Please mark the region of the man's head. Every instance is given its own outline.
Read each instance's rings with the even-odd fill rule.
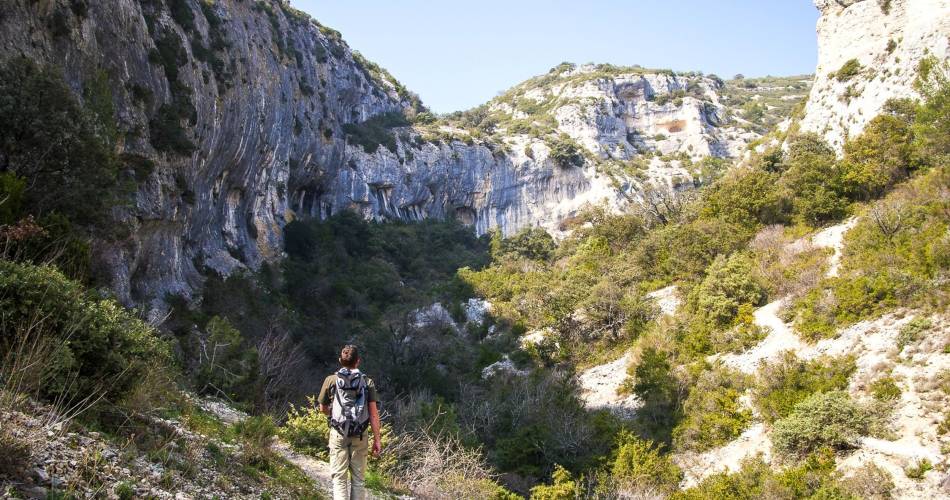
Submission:
[[[358,366],[360,359],[358,349],[355,345],[350,344],[343,347],[339,360],[340,364],[344,367],[352,369]]]

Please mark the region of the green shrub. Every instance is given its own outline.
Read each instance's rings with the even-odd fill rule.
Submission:
[[[504,239],[499,231],[492,232],[491,247],[491,254],[493,259],[498,260],[510,256],[519,256],[530,260],[545,261],[552,256],[556,248],[556,243],[547,231],[539,227],[523,228],[514,235]]]
[[[198,359],[198,365],[195,376],[195,385],[200,393],[217,395],[232,399],[247,401],[251,395],[256,393],[254,385],[258,377],[258,358],[256,350],[247,346],[241,334],[227,319],[215,315],[205,327],[207,336],[204,349]]]
[[[171,152],[182,155],[188,155],[195,151],[196,147],[187,134],[186,130],[181,124],[182,118],[172,105],[163,104],[150,122],[151,143],[158,151]]]
[[[871,119],[861,135],[846,142],[844,146],[845,155],[841,164],[843,171],[843,183],[850,197],[864,201],[879,197],[923,164],[918,152],[914,144],[913,117],[893,112],[885,113]]]
[[[351,123],[343,124],[343,130],[351,142],[362,147],[366,153],[372,154],[376,152],[381,144],[393,153],[397,152],[396,138],[390,129],[410,125],[409,120],[400,112],[391,112],[374,116],[363,122],[357,124]]]
[[[50,347],[43,357],[35,361],[44,367],[38,389],[41,396],[49,400],[63,398],[76,401],[101,394],[113,401],[125,396],[140,382],[151,365],[167,366],[170,360],[168,345],[159,340],[153,329],[114,301],[97,297],[53,268],[0,260],[0,309],[3,317],[0,332],[0,348],[6,356],[19,342],[36,340]]]
[[[640,487],[645,486],[669,490],[674,490],[682,479],[682,473],[678,466],[666,455],[661,454],[661,446],[656,445],[651,441],[642,440],[627,432],[621,432],[618,442],[618,447],[611,471],[614,478]]]
[[[857,59],[850,59],[844,63],[834,75],[837,80],[841,82],[847,81],[860,73],[863,67]]]
[[[704,217],[718,217],[733,223],[748,227],[780,223],[787,220],[790,208],[778,187],[779,175],[756,168],[741,168],[731,170],[705,191],[701,211]]]
[[[772,437],[773,445],[778,453],[786,455],[805,455],[824,447],[830,447],[834,449],[845,449],[857,446],[859,438],[868,433],[872,423],[868,410],[853,401],[845,391],[832,391],[814,394],[795,406],[789,416],[775,422]]]
[[[559,465],[556,465],[551,478],[552,484],[548,485],[539,485],[531,488],[531,500],[573,500],[580,496],[580,485],[573,478],[570,472]]]
[[[117,484],[114,491],[115,495],[121,500],[133,500],[135,497],[135,485],[128,481],[124,481]]]
[[[780,186],[791,195],[793,211],[798,219],[812,225],[820,225],[827,222],[838,220],[848,212],[848,202],[845,193],[842,171],[836,163],[836,154],[822,138],[813,133],[799,135],[790,141],[788,150],[783,166],[785,170],[780,180]]]
[[[847,499],[852,498],[839,485],[835,465],[834,452],[826,449],[812,455],[798,465],[779,471],[775,471],[759,457],[744,460],[739,470],[731,473],[727,472],[714,474],[706,478],[697,486],[673,494],[670,498],[674,500],[699,500],[716,499],[757,500],[763,498],[775,498]]]
[[[289,442],[294,449],[303,453],[325,459],[327,456],[329,432],[328,417],[319,411],[314,396],[309,396],[308,405],[304,407],[290,406],[286,421],[279,431],[279,435],[285,440]]]
[[[869,389],[874,398],[881,401],[891,401],[900,399],[902,392],[893,378],[889,376],[885,376],[878,379],[871,383]]]
[[[688,304],[699,322],[720,328],[733,327],[741,306],[761,306],[767,298],[765,289],[755,278],[752,271],[752,261],[747,254],[735,253],[727,258],[721,255],[717,257],[709,267],[702,282],[689,293]]]
[[[584,157],[581,147],[573,139],[561,133],[557,138],[545,140],[550,150],[549,157],[559,166],[563,168],[578,167],[584,165]]]
[[[799,359],[792,352],[785,352],[780,360],[760,367],[756,386],[753,392],[753,400],[764,420],[770,423],[790,415],[794,407],[814,393],[843,389],[847,388],[849,378],[856,368],[854,359],[850,357],[838,358],[821,357],[808,361]]]
[[[744,407],[739,400],[745,388],[746,382],[741,374],[720,368],[704,371],[692,386],[682,408],[683,418],[673,430],[673,443],[679,449],[702,451],[724,444],[738,437],[748,426],[752,418],[752,412]]]
[[[931,285],[950,261],[950,241],[945,238],[948,227],[947,220],[936,215],[947,203],[939,194],[947,182],[948,169],[943,168],[929,171],[925,174],[912,179],[869,208],[867,214],[845,236],[845,247],[839,277],[825,280],[796,303],[793,308],[797,330],[808,339],[826,338],[840,328],[884,313],[898,306],[913,307],[939,302],[940,293],[934,294],[939,288]]]
[[[928,318],[920,317],[916,317],[901,327],[898,334],[897,341],[898,348],[902,350],[906,346],[914,343],[923,338],[923,334],[932,328],[932,323]]]
[[[4,171],[23,179],[29,179],[29,183],[22,187],[20,203],[22,210],[38,218],[56,212],[79,224],[104,224],[111,208],[125,192],[118,182],[119,165],[112,147],[116,125],[113,117],[108,111],[111,106],[111,93],[106,85],[95,86],[100,92],[89,93],[92,103],[102,104],[95,109],[85,109],[67,85],[61,73],[51,68],[41,68],[25,58],[15,57],[0,66],[0,150],[0,154],[4,159]]]

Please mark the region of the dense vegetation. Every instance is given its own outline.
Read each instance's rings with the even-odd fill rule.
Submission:
[[[457,221],[373,224],[348,211],[322,221],[294,221],[285,228],[285,260],[258,272],[208,278],[199,301],[165,296],[173,311],[161,331],[90,286],[90,234],[111,237],[110,208],[125,202],[138,164],[119,155],[107,77],[91,78],[77,96],[56,72],[16,58],[0,68],[0,320],[0,403],[27,397],[56,406],[86,424],[186,469],[187,457],[158,441],[151,418],[173,416],[243,446],[244,472],[276,480],[287,470],[269,445],[277,434],[301,452],[322,456],[327,427],[312,398],[343,342],[359,343],[384,398],[386,453],[373,463],[372,480],[377,487],[459,497],[556,499],[657,493],[678,498],[837,498],[888,493],[888,475],[871,467],[847,481],[835,472],[835,452],[853,447],[863,435],[880,435],[889,402],[900,395],[893,378],[880,377],[868,385],[874,401],[858,401],[846,391],[855,368],[853,358],[798,359],[791,353],[747,376],[710,357],[745,350],[768,334],[753,322],[754,309],[782,296],[791,299],[786,315],[808,341],[828,337],[840,328],[903,306],[942,311],[947,305],[950,87],[941,68],[922,64],[919,86],[924,102],[892,101],[860,136],[847,141],[841,158],[815,134],[788,133],[788,148],[770,147],[734,169],[709,164],[690,192],[655,187],[626,215],[591,206],[571,224],[572,234],[558,243],[542,229],[478,238]],[[751,425],[754,414],[741,398],[750,392],[756,412],[773,430],[773,447],[785,467],[775,471],[760,459],[749,459],[738,472],[712,475],[692,489],[678,491],[684,475],[670,454],[708,450],[733,440]],[[563,169],[585,164],[581,146],[556,134],[546,113],[555,101],[523,100],[522,87],[498,98],[529,115],[527,121],[502,117],[484,106],[443,120],[486,136],[504,128],[542,137]],[[633,359],[625,388],[644,404],[633,419],[583,408],[574,376],[577,370],[629,350]],[[158,150],[188,155],[194,147],[180,131],[194,111],[176,76],[183,48],[177,39],[160,38],[154,59],[179,97],[157,110],[150,127]],[[826,252],[814,248],[788,249],[804,235],[855,214],[862,216],[848,237],[838,276],[825,277]],[[403,115],[384,115],[344,128],[349,140],[371,153],[381,146],[396,151],[394,128],[408,126]],[[229,400],[255,415],[231,427],[210,420],[180,395],[182,389]],[[748,81],[729,98],[749,104],[738,119],[753,128],[770,127],[778,116],[746,95],[773,82],[784,93],[803,91],[795,82]],[[661,316],[648,293],[675,284],[684,303],[676,317]],[[186,31],[194,30],[193,12],[182,2],[172,2],[172,18]],[[598,78],[619,68],[563,77],[565,65],[531,83],[538,86],[560,78]],[[492,314],[476,321],[465,312],[467,299],[488,298]],[[929,327],[917,321],[902,329],[899,342],[911,343]],[[387,78],[383,70],[360,59],[370,78]],[[847,64],[835,76],[843,82],[861,70]],[[488,377],[482,370],[499,362],[510,371]],[[697,82],[668,102],[702,93]],[[275,43],[292,55],[293,47],[275,31]]]
[[[814,134],[791,135],[788,150],[768,149],[703,189],[698,198],[662,204],[643,203],[640,210],[624,215],[608,215],[596,209],[585,214],[571,236],[556,246],[539,246],[540,236],[529,231],[493,246],[492,264],[482,271],[460,270],[460,275],[494,304],[495,315],[522,330],[544,331],[542,342],[522,348],[536,366],[584,366],[621,347],[632,347],[635,359],[628,388],[645,403],[629,428],[640,437],[667,444],[667,450],[703,450],[734,439],[749,425],[750,415],[737,400],[751,386],[759,412],[775,426],[774,448],[791,460],[853,445],[857,436],[880,432],[883,407],[852,401],[845,392],[854,363],[847,360],[799,360],[792,356],[762,368],[753,382],[705,360],[707,355],[745,349],[765,335],[752,324],[751,310],[771,299],[790,295],[794,300],[787,313],[806,338],[818,338],[849,324],[903,305],[938,311],[946,306],[946,252],[948,175],[942,129],[946,126],[948,86],[936,70],[930,83],[920,80],[926,102],[893,101],[869,124],[864,134],[847,142],[841,159]],[[824,251],[806,247],[789,254],[788,241],[853,214],[862,215],[856,228],[848,234],[839,277],[824,278]],[[675,318],[658,319],[643,294],[670,284],[677,285],[685,303]],[[724,491],[732,480],[755,481],[754,492],[774,481],[787,481],[759,473],[752,462],[738,475],[713,476],[697,491]],[[577,489],[582,484],[567,472],[555,472],[553,487],[565,489],[569,477]],[[826,468],[819,483],[831,488],[845,488]],[[894,396],[884,381],[873,389],[878,400]],[[782,472],[797,480],[814,473],[804,468]]]

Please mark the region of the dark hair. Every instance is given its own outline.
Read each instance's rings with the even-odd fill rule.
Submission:
[[[354,345],[350,344],[343,347],[339,360],[340,364],[348,368],[355,368],[357,363],[360,359],[358,348]]]

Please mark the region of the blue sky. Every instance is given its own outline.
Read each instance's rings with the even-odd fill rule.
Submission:
[[[291,0],[292,5],[309,13],[321,23],[341,31],[349,46],[386,68],[437,113],[470,108],[486,101],[505,89],[565,61],[580,63],[590,62],[702,71],[728,78],[737,73],[753,76],[813,73],[817,59],[815,28],[818,13],[811,0],[576,0],[493,0],[442,2],[418,0]]]

